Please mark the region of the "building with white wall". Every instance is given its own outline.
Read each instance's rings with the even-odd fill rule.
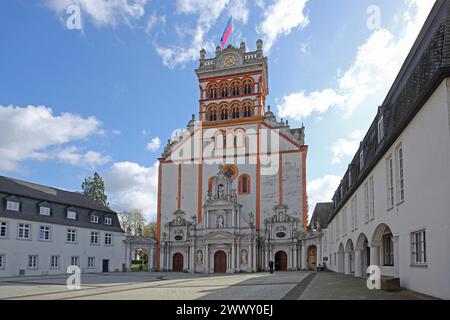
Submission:
[[[0,176],[0,276],[41,275],[64,274],[70,265],[78,265],[83,273],[90,273],[122,271],[126,262],[124,241],[125,236],[115,212],[99,204],[78,192],[70,192],[36,184]]]
[[[216,272],[252,272],[268,268],[269,260],[274,260],[277,270],[299,269],[299,249],[297,239],[298,233],[305,230],[307,221],[306,186],[306,165],[307,147],[304,142],[304,128],[291,128],[287,122],[279,121],[265,104],[269,92],[267,59],[263,54],[263,42],[259,40],[255,51],[247,52],[244,42],[237,48],[230,45],[223,50],[218,46],[214,57],[208,59],[204,50],[200,51],[200,65],[196,72],[199,83],[199,121],[192,119],[188,124],[185,133],[169,141],[159,161],[159,172],[157,222],[158,252],[156,259],[158,269],[165,270],[211,273]]]
[[[323,258],[328,258],[328,267],[334,271],[359,277],[365,276],[368,265],[376,265],[380,267],[382,275],[400,278],[400,286],[437,297],[450,299],[450,251],[448,245],[450,241],[450,1],[437,1],[386,98],[358,150],[333,198],[333,204],[327,226],[323,229]]]

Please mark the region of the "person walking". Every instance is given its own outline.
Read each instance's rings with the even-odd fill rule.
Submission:
[[[271,259],[269,262],[270,275],[271,274],[273,274],[274,270],[274,263]]]

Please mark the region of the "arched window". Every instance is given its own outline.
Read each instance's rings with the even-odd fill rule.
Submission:
[[[240,95],[240,85],[239,81],[235,81],[233,82],[232,82],[231,86],[231,90],[232,96],[236,96]]]
[[[244,94],[251,94],[253,90],[252,89],[253,85],[253,81],[249,79],[245,79],[247,80],[244,80],[243,85],[244,90]]]
[[[243,105],[243,116],[246,117],[251,117],[252,115],[252,104],[249,102],[245,102]]]
[[[208,114],[208,120],[211,121],[217,121],[217,113],[215,107],[211,107],[210,109],[209,107]]]
[[[235,147],[240,148],[245,146],[245,133],[242,129],[238,129],[235,133]]]
[[[221,120],[228,120],[228,111],[226,107],[223,107],[221,110]]]
[[[232,107],[232,117],[233,119],[237,119],[240,118],[240,106],[238,104],[234,104]]]
[[[216,84],[214,84],[210,86],[208,90],[208,97],[211,99],[216,99],[217,97],[218,88]]]
[[[213,188],[214,182],[217,177],[215,176],[211,177],[208,180],[208,191],[211,192],[213,191]]]
[[[221,97],[228,97],[229,93],[228,88],[228,83],[222,83],[220,87]]]
[[[244,174],[242,174],[239,178],[238,190],[239,194],[250,194],[250,178],[248,175]]]

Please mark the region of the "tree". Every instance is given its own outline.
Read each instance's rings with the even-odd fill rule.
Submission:
[[[105,192],[105,186],[103,180],[99,174],[95,172],[93,177],[86,178],[82,184],[83,194],[87,196],[103,206],[109,207],[109,203],[107,201],[107,196]]]
[[[141,211],[137,209],[133,211],[125,211],[118,214],[119,218],[122,228],[126,233],[129,227],[131,234],[132,235],[139,235],[139,229],[141,228],[142,232],[144,232],[144,230],[145,220]]]
[[[154,222],[152,222],[144,226],[143,231],[143,235],[147,237],[157,238],[156,237],[156,223]]]

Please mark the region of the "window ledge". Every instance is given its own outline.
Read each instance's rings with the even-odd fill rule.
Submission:
[[[428,264],[410,264],[410,267],[415,268],[428,268]]]

